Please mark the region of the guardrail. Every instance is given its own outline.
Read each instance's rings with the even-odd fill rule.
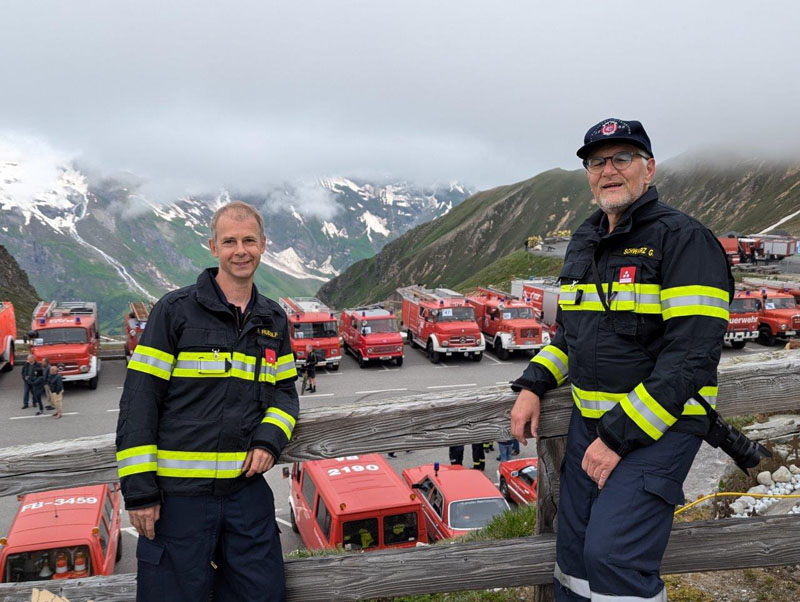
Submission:
[[[539,512],[536,536],[507,540],[436,545],[406,550],[337,555],[287,560],[286,570],[289,599],[300,601],[356,600],[414,594],[539,584],[537,600],[550,600],[556,537],[550,532],[558,495],[557,471],[560,442],[566,432],[572,403],[569,392],[561,389],[548,396],[540,420]],[[380,451],[418,450],[481,441],[509,439],[509,414],[515,396],[505,386],[403,397],[371,405],[342,406],[304,411],[289,445],[280,459],[282,463]],[[674,527],[663,565],[664,574],[770,566],[800,563],[800,516],[681,523]],[[114,438],[110,435],[0,449],[0,495],[116,480]],[[722,363],[719,372],[719,411],[725,416],[800,410],[800,351],[779,351],[733,358]],[[72,601],[126,601],[135,599],[135,574],[59,582],[47,581],[0,585],[0,602],[29,598],[33,587],[48,589]]]

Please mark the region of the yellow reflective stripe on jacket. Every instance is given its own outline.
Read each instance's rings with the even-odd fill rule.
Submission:
[[[254,380],[256,362],[257,358],[240,352],[220,352],[207,351],[203,352],[179,352],[172,375],[176,377],[191,378],[223,378],[232,377],[250,381]],[[262,359],[260,368],[259,381],[274,384],[279,380],[290,378],[297,375],[293,354],[288,354],[279,357],[274,364]]]
[[[676,317],[697,316],[703,316],[716,317],[727,321],[729,317],[729,305],[730,299],[728,291],[714,287],[697,285],[673,287],[661,291],[661,297],[662,313],[664,320]]]
[[[685,404],[681,415],[706,415],[707,413],[704,407],[694,398],[690,398]],[[716,409],[718,393],[718,386],[708,386],[700,389],[700,394],[708,403],[713,409]]]
[[[216,378],[229,376],[228,369],[231,362],[231,354],[228,352],[209,351],[199,352],[184,352],[178,354],[173,373],[173,377],[204,378]]]
[[[214,478],[225,479],[238,477],[241,473],[241,469],[248,452],[191,452],[164,450],[159,450],[157,456],[157,475],[161,477],[196,478]]]
[[[565,380],[568,373],[568,357],[562,350],[553,345],[548,345],[543,348],[531,359],[531,363],[540,364],[555,378],[559,387]]]
[[[574,402],[580,411],[582,416],[588,418],[601,418],[608,411],[614,408],[626,395],[625,393],[613,393],[597,391],[590,391],[581,389],[573,384],[571,388]]]
[[[660,297],[661,287],[657,284],[642,284],[638,283],[622,284],[615,281],[612,285],[612,296],[609,302],[609,306],[612,311],[631,311],[644,314],[661,314],[662,310]],[[594,284],[578,284],[574,285],[562,285],[560,290],[559,305],[563,311],[605,311],[600,297]],[[602,288],[604,294],[608,294],[608,283],[603,283]]]
[[[294,417],[277,407],[269,407],[266,412],[262,422],[263,423],[273,424],[282,430],[288,439],[291,439],[292,433],[296,422]]]
[[[667,412],[649,393],[641,383],[626,396],[620,402],[625,413],[648,435],[653,439],[658,440],[678,419]]]
[[[125,449],[117,452],[116,456],[119,476],[120,478],[126,476],[146,472],[156,471],[157,467],[157,445],[145,445]]]
[[[129,361],[127,368],[149,374],[165,380],[170,380],[175,359],[173,355],[148,346],[141,345],[137,345]]]
[[[276,364],[275,380],[281,380],[297,376],[297,372],[293,354],[292,353],[278,357]]]

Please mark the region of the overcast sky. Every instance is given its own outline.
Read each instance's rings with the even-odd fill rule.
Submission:
[[[49,148],[107,173],[129,169],[170,191],[226,188],[251,191],[320,175],[392,176],[424,183],[458,180],[482,188],[519,181],[551,167],[578,168],[575,152],[589,126],[609,116],[641,120],[650,134],[656,158],[662,160],[693,148],[719,145],[749,153],[754,147],[797,156],[800,128],[800,2],[667,2],[617,1],[585,2],[359,1],[156,1],[61,0],[49,2],[3,2],[0,14],[0,137],[22,146]]]

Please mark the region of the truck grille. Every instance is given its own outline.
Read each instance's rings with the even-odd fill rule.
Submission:
[[[397,345],[379,345],[381,346],[376,346],[372,348],[374,353],[379,354],[391,353],[395,352]]]
[[[469,335],[471,336],[451,336],[449,340],[450,344],[455,345],[474,345],[477,337]]]
[[[540,334],[540,330],[537,328],[525,328],[520,330],[520,335],[518,336],[522,339],[530,339],[539,338]]]
[[[65,372],[78,371],[79,367],[77,363],[71,362],[59,362],[57,365],[59,372]]]

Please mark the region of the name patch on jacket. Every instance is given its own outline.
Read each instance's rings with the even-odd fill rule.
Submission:
[[[263,335],[272,338],[276,338],[278,337],[278,333],[265,328],[259,328],[258,327],[257,332],[259,335]]]
[[[636,247],[626,248],[613,254],[615,255],[642,257],[661,259],[661,252],[651,247],[643,246],[641,247]]]

